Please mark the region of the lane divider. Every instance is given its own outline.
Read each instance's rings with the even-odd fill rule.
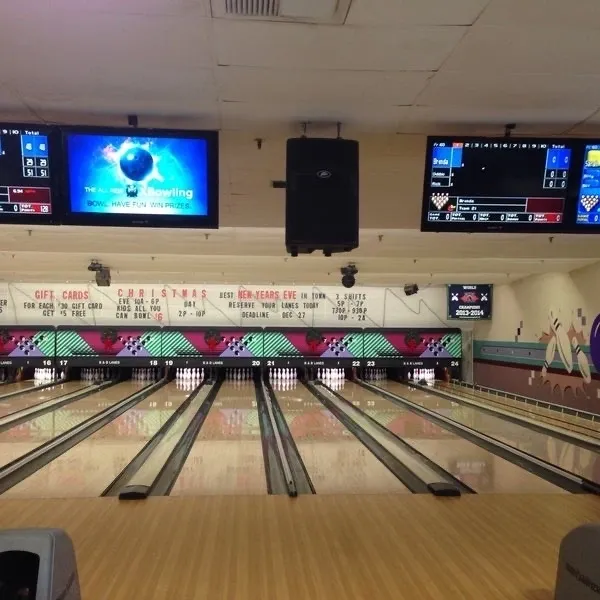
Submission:
[[[150,395],[165,385],[168,380],[165,379],[145,387],[102,411],[31,451],[0,468],[0,494],[14,486],[106,425]]]
[[[589,493],[600,494],[600,485],[572,473],[498,440],[477,430],[434,412],[407,399],[361,380],[356,380],[359,385],[407,409],[424,417],[428,420],[472,442],[490,452],[510,462],[571,493]]]

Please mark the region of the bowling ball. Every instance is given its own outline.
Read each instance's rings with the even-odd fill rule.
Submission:
[[[146,149],[136,146],[127,150],[122,156],[120,162],[120,167],[124,175],[129,179],[133,181],[142,181],[151,173],[154,165],[154,160],[151,154]]]
[[[592,326],[590,336],[590,350],[593,363],[596,371],[600,372],[600,313],[595,319]]]

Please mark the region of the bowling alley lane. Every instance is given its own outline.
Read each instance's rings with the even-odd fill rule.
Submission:
[[[512,400],[506,397],[490,393],[483,390],[460,386],[456,384],[443,382],[436,385],[439,390],[470,400],[478,402],[490,407],[507,411],[541,423],[563,428],[576,433],[598,439],[600,438],[600,423],[553,410],[516,400]]]
[[[147,383],[126,381],[77,401],[68,404],[38,417],[25,422],[0,433],[0,467],[42,445],[49,440],[61,434],[145,386]]]
[[[89,382],[75,381],[72,381],[42,389],[37,392],[30,392],[24,395],[15,396],[15,397],[0,401],[0,418],[24,409],[36,406],[42,403],[83,389],[89,386]]]
[[[275,391],[277,399],[305,466],[317,494],[410,493],[408,489],[315,397],[310,392],[306,387],[299,383],[295,388],[285,391]]]
[[[351,403],[467,485],[479,493],[567,493],[560,488],[529,472],[446,430],[418,415],[402,408],[392,402],[354,383],[347,382],[341,393]],[[433,408],[436,404],[434,400],[428,407]]]
[[[179,389],[174,381],[159,390],[47,465],[6,492],[1,498],[46,498],[69,497],[98,497],[114,479],[156,433],[188,396],[190,392]]]
[[[485,413],[480,410],[459,404],[397,382],[377,382],[378,385],[415,403],[429,408],[436,413],[443,414],[462,424],[477,430],[521,450],[573,473],[594,481],[600,484],[600,456],[596,453],[548,435],[537,432],[522,426]]]
[[[224,381],[195,441],[171,492],[170,496],[187,496],[213,494],[267,494],[267,488],[258,411],[254,383],[250,381]]]
[[[28,390],[36,386],[35,380],[25,380],[27,381],[22,381],[0,385],[0,396],[17,392],[20,392]]]

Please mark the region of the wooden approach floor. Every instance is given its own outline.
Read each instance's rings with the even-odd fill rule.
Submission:
[[[176,599],[247,600],[340,600],[375,598],[379,600],[469,599],[478,600],[552,600],[559,540],[571,529],[581,523],[600,521],[600,499],[590,496],[527,496],[513,495],[476,496],[445,500],[419,496],[320,496],[296,498],[260,496],[241,497],[156,498],[142,503],[120,503],[114,499],[64,500],[0,500],[0,529],[25,526],[66,528],[75,542],[83,598],[87,600]]]

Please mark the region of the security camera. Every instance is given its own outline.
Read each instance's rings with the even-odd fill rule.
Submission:
[[[409,296],[414,295],[418,293],[419,289],[418,285],[415,283],[411,284],[408,284],[404,285],[404,292],[406,296]]]
[[[88,271],[93,272],[100,272],[103,267],[102,263],[95,259],[92,259],[88,267],[87,268]]]
[[[354,264],[350,264],[340,269],[342,275],[341,284],[346,288],[351,288],[355,285],[356,281],[355,277],[358,272],[358,270]]]

